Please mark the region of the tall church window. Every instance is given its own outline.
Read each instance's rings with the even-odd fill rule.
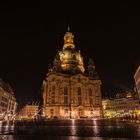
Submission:
[[[68,88],[66,87],[64,87],[64,95],[68,95]]]
[[[55,104],[55,96],[51,96],[51,104]]]
[[[64,96],[64,104],[68,104],[68,96]]]
[[[52,86],[51,99],[51,104],[55,104],[55,86]]]
[[[78,87],[78,105],[81,105],[82,103],[82,98],[81,93],[81,89],[82,88]]]
[[[51,118],[53,116],[54,112],[54,110],[52,109],[50,109]]]
[[[99,104],[99,101],[100,97],[98,96],[96,96],[96,104]]]
[[[89,99],[90,105],[93,105],[93,98],[91,98]]]
[[[82,95],[81,94],[81,89],[82,88],[78,87],[78,96]]]
[[[89,92],[89,96],[93,96],[92,89],[90,87]]]
[[[82,103],[82,97],[80,96],[78,96],[78,105],[81,105]]]
[[[89,103],[92,107],[93,103],[93,93],[91,87],[89,90]]]
[[[64,104],[68,104],[68,88],[66,87],[64,87]]]
[[[52,86],[52,92],[55,92],[55,86]]]

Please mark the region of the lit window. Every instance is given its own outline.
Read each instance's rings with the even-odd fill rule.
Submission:
[[[78,104],[81,105],[82,103],[82,98],[81,93],[81,89],[82,88],[78,87]]]
[[[55,110],[51,109],[50,110],[51,115],[55,112],[53,111]]]
[[[68,113],[68,109],[65,109],[64,112],[65,115],[69,114]]]
[[[68,95],[68,88],[66,86],[64,89],[64,95]]]
[[[51,103],[54,104],[55,104],[55,96],[52,96],[51,99]]]
[[[81,95],[81,89],[82,88],[78,87],[78,96]]]
[[[68,104],[68,96],[64,96],[64,104]]]
[[[93,96],[92,91],[92,89],[89,89],[89,96]]]
[[[81,105],[82,103],[82,97],[80,96],[78,96],[78,104]]]
[[[55,92],[55,86],[52,86],[52,92]]]
[[[68,104],[68,88],[66,87],[64,87],[64,104]]]
[[[92,104],[93,106],[93,99],[91,97],[89,101],[91,106]]]

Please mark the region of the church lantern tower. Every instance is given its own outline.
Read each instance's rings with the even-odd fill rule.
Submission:
[[[66,48],[74,49],[75,47],[73,40],[74,39],[74,35],[70,32],[70,28],[68,26],[68,30],[64,37],[64,42],[63,49],[68,49]]]
[[[74,35],[71,33],[69,27],[68,30],[65,35],[64,38],[64,43],[62,51],[59,52],[61,63],[62,71],[65,73],[69,73],[73,74],[80,73],[84,73],[85,69],[84,70],[83,57],[81,55],[80,50],[75,49],[74,40],[73,42],[74,38]]]

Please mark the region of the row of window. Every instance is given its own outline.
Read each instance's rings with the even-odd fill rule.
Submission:
[[[65,115],[69,115],[70,111],[69,109],[64,109],[64,113]],[[80,109],[78,111],[78,115],[81,116],[83,111],[84,110]],[[51,116],[52,115],[54,114],[54,109],[50,109]],[[93,115],[94,114],[92,109],[91,111],[90,109],[90,114]]]
[[[68,104],[69,103],[69,99],[68,96],[64,96],[64,104]],[[78,105],[82,105],[82,96],[78,96]],[[55,100],[55,96],[52,96],[51,99],[51,104],[55,104],[56,103]],[[93,98],[89,98],[89,104],[92,105],[93,105]],[[98,101],[100,100],[96,100],[96,103],[100,102]]]
[[[78,96],[78,104],[81,105],[82,103],[82,94],[81,89],[79,86],[77,90]],[[68,104],[68,88],[66,87],[64,87],[64,104]],[[52,89],[51,100],[51,104],[55,104],[55,86],[53,86]],[[92,90],[93,89],[89,89],[89,95],[90,97],[89,101],[90,99],[90,104],[94,105],[93,104],[93,100],[92,95],[93,97]]]
[[[125,102],[119,102],[117,103],[113,103],[112,106],[115,105],[113,106],[121,105],[125,105],[127,103]]]
[[[120,109],[127,108],[127,106],[115,106],[117,107],[112,107],[112,109]]]
[[[64,87],[64,95],[67,95],[68,93],[68,87]],[[78,95],[81,95],[82,94],[81,89],[81,87],[78,87],[77,91]],[[89,94],[89,96],[93,96],[93,93],[91,87],[88,92]],[[55,86],[52,86],[52,90],[51,93],[55,93]],[[49,90],[49,92],[50,92],[50,91]]]
[[[53,87],[49,90],[49,96],[52,96],[50,98],[51,104],[55,104],[56,103],[55,98],[55,86],[51,86]],[[64,104],[68,104],[69,102],[68,87],[64,87]],[[82,103],[82,92],[81,87],[78,87],[77,90],[78,100],[78,104],[81,105]],[[89,101],[90,105],[93,105],[93,93],[91,88],[90,87],[88,93],[89,97]],[[96,96],[95,102],[98,103],[99,103],[100,99],[99,100],[99,96]],[[52,92],[51,90],[52,88]]]

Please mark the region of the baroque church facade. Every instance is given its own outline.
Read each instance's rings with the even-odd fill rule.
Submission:
[[[53,66],[49,69],[45,79],[44,79],[42,84],[43,106],[43,112],[46,118],[55,118],[53,117],[62,118],[72,118],[76,119],[81,118],[101,118],[103,113],[102,112],[102,107],[101,86],[101,81],[98,76],[97,72],[95,71],[95,67],[92,59],[89,59],[89,61],[87,69],[88,73],[85,73],[85,70],[83,62],[83,58],[81,55],[80,50],[76,49],[73,41],[74,37],[74,35],[68,30],[64,37],[64,44],[62,50],[57,52],[53,62]]]

